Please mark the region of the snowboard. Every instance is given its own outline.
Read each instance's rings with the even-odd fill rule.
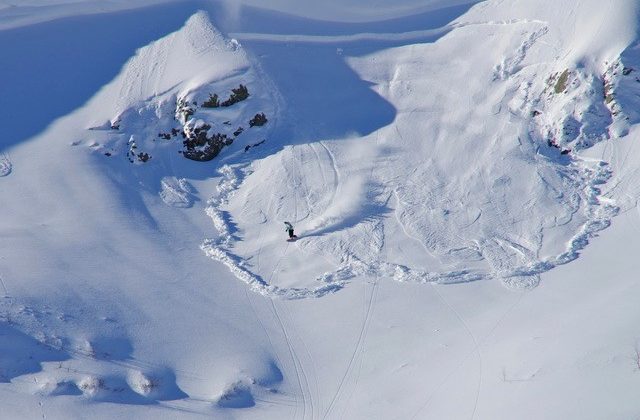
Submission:
[[[287,242],[295,242],[298,238],[298,236],[294,235],[293,237],[289,238],[287,238]]]

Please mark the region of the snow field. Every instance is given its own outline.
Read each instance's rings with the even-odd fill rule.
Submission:
[[[91,99],[26,143],[10,137],[0,163],[0,253],[0,350],[0,400],[11,417],[260,418],[629,418],[637,412],[634,354],[637,301],[635,244],[637,187],[635,94],[637,5],[629,0],[608,8],[593,0],[549,2],[481,2],[454,20],[424,16],[350,27],[240,8],[235,22],[214,13],[195,12],[203,3],[184,2],[194,13],[182,27],[137,50]],[[182,138],[170,130],[207,123],[229,135],[241,124],[246,129],[210,163],[192,162],[179,155]],[[240,83],[248,85],[250,98],[223,110],[198,106],[214,91],[224,97]],[[270,118],[266,126],[248,128],[247,120],[261,110]],[[299,241],[285,242],[284,220],[294,223]],[[129,161],[133,143],[151,159]],[[159,9],[150,8],[135,14],[142,21]],[[181,102],[195,109],[186,117]]]

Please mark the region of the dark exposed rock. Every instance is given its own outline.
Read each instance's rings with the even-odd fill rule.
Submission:
[[[185,139],[183,142],[185,149],[182,153],[186,158],[197,161],[207,161],[211,160],[218,155],[221,149],[225,146],[231,144],[232,139],[227,138],[226,134],[215,133],[211,136],[207,135],[212,126],[208,124],[204,124],[193,128],[186,126],[183,132]]]
[[[216,108],[220,106],[220,102],[217,94],[213,94],[212,96],[211,93],[209,99],[203,102],[202,107],[207,108]]]
[[[246,152],[252,148],[260,145],[264,143],[265,143],[266,140],[264,139],[259,142],[254,144],[253,144],[245,146],[244,151]]]
[[[240,84],[238,88],[232,89],[232,93],[228,99],[219,104],[223,107],[228,107],[236,103],[246,100],[249,96],[249,92],[246,86]]]
[[[268,122],[267,118],[265,114],[263,113],[257,113],[249,122],[249,126],[251,127],[258,126],[262,126]]]

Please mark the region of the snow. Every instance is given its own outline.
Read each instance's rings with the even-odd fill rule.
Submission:
[[[391,418],[631,418],[638,415],[637,259],[638,197],[638,4],[631,0],[605,6],[596,1],[468,1],[336,2],[166,2],[37,1],[0,5],[0,44],[6,59],[0,66],[0,122],[4,135],[0,143],[0,397],[7,418]],[[240,84],[247,87],[250,96],[230,106],[203,107],[214,92],[224,102]],[[187,159],[187,139],[200,151],[219,146],[204,162]],[[292,221],[299,239],[288,243],[283,221]],[[268,118],[262,127],[248,123],[259,112]]]

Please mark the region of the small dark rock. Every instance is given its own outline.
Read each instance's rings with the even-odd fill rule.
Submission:
[[[252,148],[260,145],[264,143],[265,143],[266,140],[264,139],[259,142],[254,144],[253,144],[245,146],[244,151],[246,152]]]
[[[232,93],[229,98],[221,103],[220,102],[220,106],[224,107],[228,107],[236,103],[246,100],[249,96],[249,92],[246,86],[240,84],[238,88],[232,89]]]
[[[210,95],[209,99],[203,102],[202,107],[207,108],[216,108],[220,106],[220,102],[217,94],[210,94]]]
[[[263,113],[257,113],[249,122],[249,126],[251,127],[258,126],[262,126],[268,122],[267,118],[265,114]]]

